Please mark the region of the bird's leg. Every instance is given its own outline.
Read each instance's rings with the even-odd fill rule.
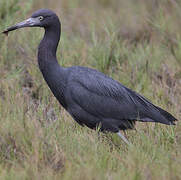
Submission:
[[[123,130],[124,137],[127,139],[127,134],[125,130]]]
[[[126,138],[122,135],[120,131],[116,134],[118,134],[118,136],[120,136],[123,141],[127,144],[130,145],[130,144]]]

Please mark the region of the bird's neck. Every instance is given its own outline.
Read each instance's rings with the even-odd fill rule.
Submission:
[[[55,26],[46,28],[45,31],[44,36],[40,43],[38,50],[38,63],[41,71],[47,71],[47,66],[49,67],[50,64],[57,64],[57,60],[56,55],[57,48],[60,38],[60,23],[58,23]]]
[[[44,78],[54,95],[63,106],[64,107],[66,107],[64,99],[64,92],[66,81],[66,70],[58,64],[56,56],[57,47],[59,42],[60,36],[60,25],[58,22],[55,26],[51,27],[45,29],[45,33],[43,38],[41,42],[40,43],[38,50],[38,61],[39,67],[42,73]]]

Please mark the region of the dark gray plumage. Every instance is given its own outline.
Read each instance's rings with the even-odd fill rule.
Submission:
[[[88,127],[93,129],[100,125],[100,129],[103,131],[110,131],[119,134],[127,143],[127,140],[120,134],[120,130],[132,129],[134,127],[135,121],[150,122],[157,122],[169,125],[173,125],[176,120],[171,114],[156,106],[137,93],[127,88],[120,83],[107,76],[102,73],[90,68],[76,66],[68,68],[64,68],[59,65],[56,58],[56,52],[60,37],[61,26],[58,17],[53,11],[46,9],[41,9],[33,13],[32,17],[7,29],[4,33],[23,27],[34,27],[36,26],[45,28],[45,34],[38,48],[38,59],[39,67],[47,84],[59,102],[71,115],[79,124],[88,126]]]

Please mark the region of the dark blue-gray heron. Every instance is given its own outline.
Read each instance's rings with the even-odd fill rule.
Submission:
[[[45,34],[39,45],[38,52],[38,62],[40,70],[51,91],[62,106],[68,111],[75,121],[81,125],[85,125],[92,129],[94,129],[99,126],[101,131],[109,131],[117,134],[127,143],[128,143],[127,139],[121,134],[120,130],[133,129],[136,121],[149,122],[157,122],[169,125],[174,125],[176,120],[171,114],[160,108],[154,105],[142,96],[102,73],[97,71],[97,70],[85,67],[75,66],[66,68],[59,66],[56,55],[57,47],[59,42],[61,31],[61,25],[58,16],[53,11],[46,9],[41,9],[33,13],[33,14],[30,18],[11,27],[2,32],[8,34],[9,31],[25,27],[40,27],[45,29]]]

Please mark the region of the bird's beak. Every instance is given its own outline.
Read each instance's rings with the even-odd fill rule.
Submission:
[[[21,28],[26,27],[31,27],[37,25],[39,22],[40,21],[36,18],[29,18],[25,20],[12,26],[8,28],[1,33],[3,33],[7,35],[8,35],[8,32],[11,31]]]

